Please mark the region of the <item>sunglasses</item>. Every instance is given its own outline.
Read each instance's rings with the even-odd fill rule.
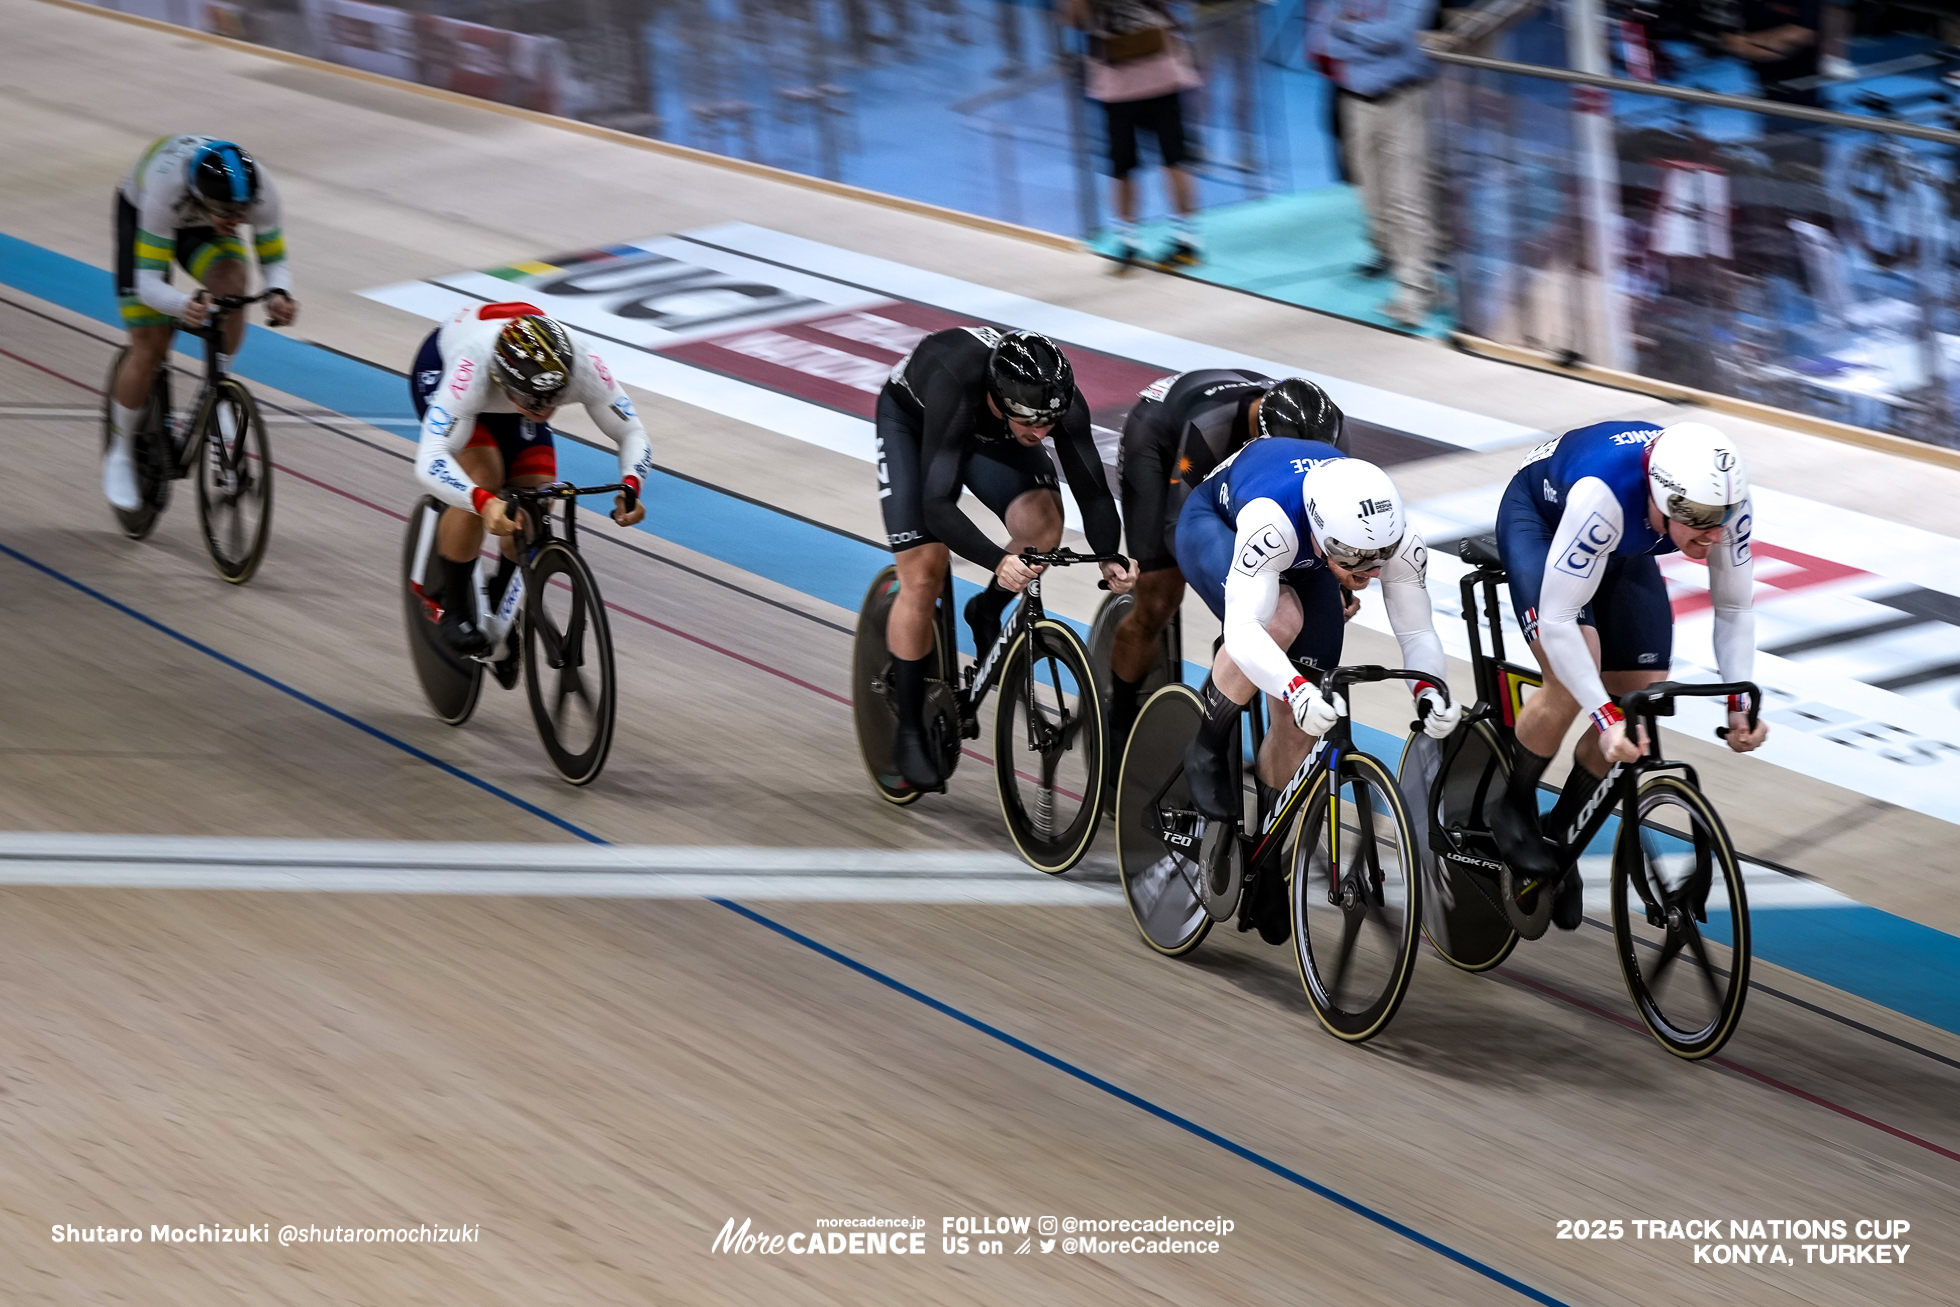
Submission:
[[[1708,505],[1689,500],[1678,494],[1671,494],[1666,505],[1666,516],[1694,530],[1705,530],[1727,524],[1740,510],[1742,504],[1718,505]]]
[[[1322,541],[1322,549],[1328,560],[1351,572],[1367,571],[1380,566],[1393,556],[1400,542],[1384,548],[1368,549],[1353,549],[1336,542]]]

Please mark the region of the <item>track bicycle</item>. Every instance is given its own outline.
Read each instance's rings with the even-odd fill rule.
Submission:
[[[1106,759],[1104,714],[1086,646],[1071,627],[1044,614],[1039,575],[1029,583],[991,648],[976,651],[976,660],[961,671],[954,625],[954,594],[950,571],[935,612],[924,715],[927,746],[939,763],[942,778],[952,777],[966,739],[979,738],[979,709],[996,685],[1001,690],[994,731],[996,788],[1007,829],[1021,857],[1039,870],[1057,875],[1077,865],[1093,841],[1102,813]],[[900,589],[896,566],[887,566],[873,580],[860,611],[852,653],[853,707],[860,753],[877,793],[893,805],[911,805],[925,792],[905,782],[896,765],[897,709],[890,687],[892,658],[885,639],[887,617]],[[1084,554],[1064,549],[1019,554],[1025,564],[1052,566],[1125,561],[1119,554]]]
[[[181,421],[173,415],[169,361],[158,366],[131,438],[141,503],[133,511],[111,507],[124,534],[135,541],[148,537],[168,503],[172,482],[185,477],[196,467],[200,528],[218,575],[235,585],[250,580],[264,558],[272,512],[272,465],[264,422],[249,389],[221,367],[223,324],[230,315],[266,298],[261,296],[217,296],[204,327],[179,326],[178,330],[204,339],[205,373],[193,403]],[[127,347],[117,351],[105,390],[103,432],[105,449],[110,441],[109,404]]]
[[[1289,936],[1307,998],[1325,1029],[1347,1042],[1366,1041],[1386,1027],[1406,993],[1414,967],[1423,893],[1418,836],[1394,775],[1385,763],[1355,747],[1347,714],[1317,741],[1285,787],[1275,792],[1256,786],[1253,820],[1236,824],[1224,866],[1209,872],[1199,858],[1206,820],[1192,804],[1183,759],[1203,716],[1197,691],[1179,682],[1159,689],[1141,708],[1122,761],[1115,812],[1119,867],[1126,898],[1144,942],[1166,956],[1181,957],[1199,946],[1214,924],[1236,919],[1241,932],[1253,927],[1258,906],[1283,888],[1288,892]],[[1343,666],[1323,674],[1295,662],[1329,694],[1342,694],[1354,684],[1394,679],[1429,680],[1422,673],[1376,666]],[[1241,732],[1232,733],[1231,760],[1235,793],[1243,793]],[[1261,695],[1245,710],[1257,726]]]
[[[1711,1056],[1734,1034],[1746,999],[1751,958],[1749,915],[1739,859],[1719,814],[1702,792],[1694,766],[1663,757],[1657,718],[1673,715],[1677,698],[1744,696],[1752,729],[1760,713],[1761,693],[1754,683],[1698,684],[1659,682],[1621,700],[1632,738],[1644,727],[1647,750],[1636,763],[1615,763],[1569,828],[1546,833],[1547,845],[1562,875],[1617,815],[1610,874],[1611,917],[1616,951],[1630,996],[1647,1028],[1669,1052],[1690,1060]],[[1486,815],[1486,806],[1502,802],[1516,746],[1514,727],[1527,691],[1543,684],[1538,671],[1506,660],[1498,587],[1506,579],[1492,536],[1462,541],[1459,554],[1473,566],[1460,583],[1478,699],[1455,734],[1433,755],[1413,746],[1404,754],[1403,779],[1412,793],[1425,794],[1431,905],[1424,932],[1444,958],[1466,971],[1490,970],[1508,957],[1519,939],[1538,939],[1548,928],[1555,881],[1537,881],[1513,872],[1499,852]]]
[[[425,495],[410,513],[403,548],[403,591],[411,656],[429,705],[446,724],[461,725],[474,713],[487,667],[505,689],[514,688],[520,669],[540,739],[559,774],[574,786],[592,783],[604,768],[614,733],[616,702],[614,652],[603,599],[577,545],[577,500],[580,496],[625,493],[629,512],[637,496],[623,484],[587,487],[558,482],[540,486],[507,488],[501,494],[520,524],[513,540],[515,557],[500,557],[492,570],[480,556],[476,568],[477,605],[490,646],[483,654],[464,657],[450,650],[440,637],[441,597],[425,592],[424,583],[445,504]],[[562,535],[554,529],[552,507],[563,503]]]

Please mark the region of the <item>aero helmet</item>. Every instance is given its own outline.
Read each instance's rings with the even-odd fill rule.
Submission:
[[[227,215],[240,214],[259,199],[260,183],[257,167],[250,155],[230,141],[211,141],[200,147],[191,157],[186,166],[186,179],[189,190],[199,204],[208,210]]]
[[[1322,388],[1307,380],[1295,377],[1282,380],[1266,392],[1260,401],[1255,438],[1280,437],[1319,441],[1333,445],[1345,452],[1344,415]]]
[[[1030,425],[1054,425],[1067,412],[1074,394],[1073,370],[1063,352],[1048,338],[1035,332],[1014,331],[1003,334],[994,348],[989,365],[989,390],[1005,417]]]
[[[1667,517],[1701,531],[1730,521],[1749,494],[1749,482],[1739,451],[1725,435],[1705,423],[1685,422],[1666,427],[1647,446],[1644,457],[1652,498]]]
[[[568,332],[556,320],[540,315],[513,318],[498,334],[491,357],[494,378],[515,399],[523,401],[527,407],[538,408],[553,406],[569,379],[576,353]]]
[[[1371,463],[1348,457],[1319,462],[1302,477],[1302,493],[1311,529],[1325,556],[1351,570],[1365,570],[1393,556],[1407,528],[1399,493],[1385,472]]]

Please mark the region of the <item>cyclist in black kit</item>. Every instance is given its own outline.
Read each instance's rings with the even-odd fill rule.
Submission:
[[[1343,413],[1318,385],[1300,378],[1274,379],[1243,369],[1204,369],[1164,378],[1142,391],[1126,422],[1120,448],[1119,469],[1128,546],[1138,569],[1134,606],[1117,628],[1111,654],[1110,749],[1119,758],[1137,714],[1140,685],[1150,670],[1160,635],[1183,599],[1185,584],[1174,554],[1176,524],[1191,489],[1251,439],[1274,436],[1325,442],[1347,452]]]
[[[892,687],[899,714],[896,763],[906,782],[922,790],[943,790],[943,781],[925,743],[922,723],[934,612],[954,551],[995,573],[987,588],[964,608],[979,654],[994,643],[1007,603],[1043,569],[1020,562],[1022,549],[1051,550],[1060,544],[1064,521],[1055,464],[1041,442],[1051,434],[1094,553],[1115,553],[1120,547],[1120,520],[1091,432],[1089,411],[1067,359],[1053,342],[1033,332],[962,326],[929,334],[897,365],[879,397],[876,422],[881,506],[901,586],[888,618],[886,640],[894,661]],[[988,537],[957,506],[964,486],[1005,522],[1011,539],[1004,548]],[[1127,592],[1135,578],[1134,566],[1100,565],[1112,591]]]

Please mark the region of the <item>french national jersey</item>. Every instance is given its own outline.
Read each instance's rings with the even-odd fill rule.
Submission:
[[[1663,555],[1678,551],[1666,527],[1653,528],[1645,453],[1662,428],[1646,423],[1609,422],[1576,429],[1533,449],[1523,463],[1536,513],[1553,531],[1538,598],[1537,633],[1551,671],[1583,707],[1605,703],[1609,698],[1579,625],[1579,617],[1595,597],[1612,555]],[[1750,680],[1754,655],[1752,527],[1754,503],[1747,498],[1708,553],[1708,584],[1714,619],[1714,651],[1722,680]]]
[[[1324,462],[1348,457],[1330,443],[1284,438],[1268,438],[1251,441],[1213,472],[1192,494],[1232,528],[1234,555],[1225,583],[1224,635],[1227,652],[1250,679],[1269,694],[1281,697],[1297,674],[1289,658],[1265,629],[1277,610],[1282,573],[1323,568],[1327,565],[1313,545],[1302,484],[1307,473]],[[1426,549],[1416,532],[1406,530],[1394,554],[1384,563],[1381,574],[1384,604],[1407,667],[1423,672],[1438,685],[1446,682],[1446,664],[1426,588]]]

